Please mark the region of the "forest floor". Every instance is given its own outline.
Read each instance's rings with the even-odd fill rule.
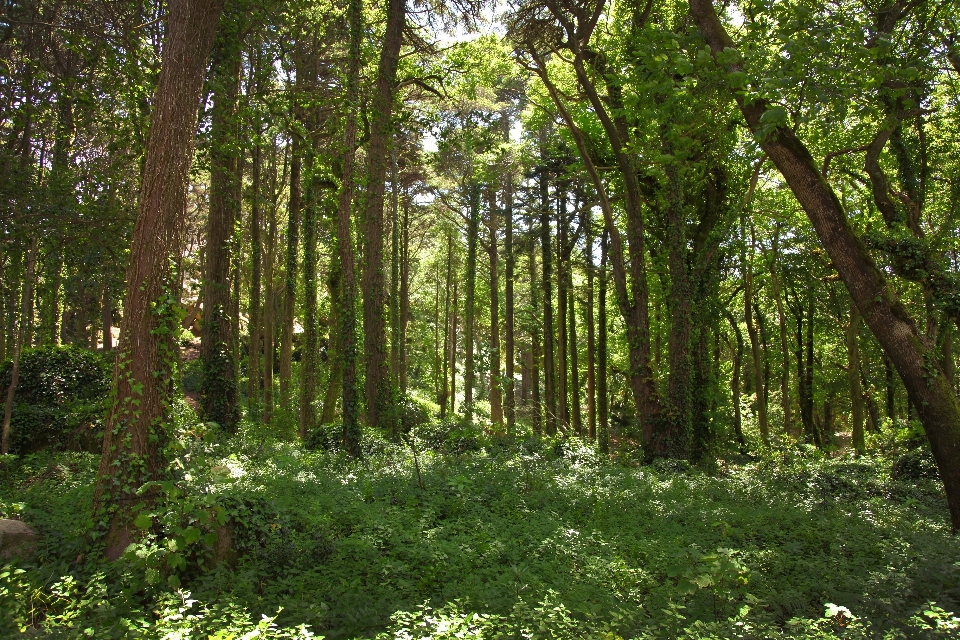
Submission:
[[[200,638],[310,637],[345,638],[904,638],[957,637],[960,594],[960,539],[950,535],[945,500],[936,479],[892,479],[887,456],[826,456],[805,445],[773,450],[760,457],[723,461],[706,470],[668,461],[645,467],[629,460],[609,461],[578,440],[509,442],[476,436],[434,434],[401,446],[370,438],[364,462],[351,461],[335,451],[310,451],[250,428],[226,444],[186,438],[175,462],[180,481],[164,487],[165,497],[137,523],[150,533],[121,560],[107,565],[85,553],[97,456],[77,453],[41,454],[8,461],[0,468],[0,516],[24,518],[44,535],[38,559],[0,570],[0,636]],[[211,514],[230,524],[236,555],[208,570],[216,524]]]

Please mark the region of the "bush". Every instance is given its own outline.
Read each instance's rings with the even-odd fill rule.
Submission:
[[[937,480],[940,476],[935,461],[928,447],[910,449],[898,457],[893,464],[891,474],[894,479],[903,480],[916,480],[924,478]]]
[[[94,451],[99,448],[110,385],[110,366],[108,358],[99,353],[73,346],[52,346],[25,350],[21,356],[19,376],[11,422],[11,452],[23,454],[46,448]],[[13,364],[7,361],[0,370],[0,388],[9,388]]]

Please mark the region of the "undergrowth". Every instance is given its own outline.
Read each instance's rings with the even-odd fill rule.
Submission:
[[[828,458],[810,447],[782,447],[737,464],[720,461],[706,470],[662,462],[651,466],[604,460],[592,446],[576,440],[494,438],[430,425],[397,444],[366,434],[365,460],[353,462],[337,449],[335,435],[314,440],[324,445],[310,451],[247,426],[229,443],[188,436],[159,502],[138,519],[146,534],[121,560],[108,565],[85,555],[96,456],[80,453],[44,453],[6,460],[0,467],[0,515],[27,520],[44,535],[37,562],[0,569],[0,633],[3,637],[286,638],[911,638],[956,637],[960,629],[960,542],[949,534],[945,501],[935,479],[892,477],[890,456]],[[217,538],[229,532],[233,553],[217,553]]]

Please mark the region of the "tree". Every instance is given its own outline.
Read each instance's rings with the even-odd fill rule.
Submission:
[[[176,374],[175,340],[179,327],[178,306],[179,292],[175,291],[171,261],[182,252],[186,193],[202,85],[223,4],[222,0],[180,0],[170,5],[163,45],[163,56],[143,174],[139,211],[133,237],[124,304],[125,316],[121,331],[114,368],[112,405],[108,414],[95,495],[96,524],[103,541],[106,558],[117,559],[134,537],[133,508],[156,494],[155,488],[142,495],[137,490],[146,483],[162,479],[166,471],[165,460]]]

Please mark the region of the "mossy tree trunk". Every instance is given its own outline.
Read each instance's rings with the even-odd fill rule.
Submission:
[[[137,492],[144,483],[165,479],[167,470],[165,455],[172,418],[171,411],[176,385],[176,338],[179,323],[174,261],[182,254],[186,224],[186,199],[202,85],[223,5],[222,0],[182,0],[170,5],[166,20],[161,67],[141,184],[138,216],[134,227],[124,301],[124,315],[114,367],[113,400],[105,425],[102,454],[94,497],[94,523],[108,559],[117,559],[135,538],[133,518],[140,504],[151,501],[155,491]]]

